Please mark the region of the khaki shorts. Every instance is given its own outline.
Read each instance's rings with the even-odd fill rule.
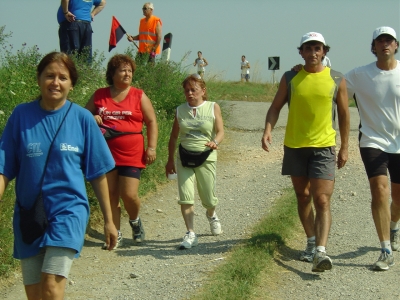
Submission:
[[[335,179],[336,155],[334,146],[321,148],[310,147],[298,148],[291,148],[284,146],[284,155],[282,169],[282,175],[287,175],[299,177],[305,177],[318,179],[333,180]]]
[[[36,284],[41,282],[41,273],[45,273],[57,275],[62,276],[68,278],[71,267],[76,251],[72,249],[68,248],[58,247],[45,247],[47,248],[42,248],[39,254],[35,256],[27,258],[21,260],[21,264],[23,280],[23,285],[29,285]]]
[[[218,203],[218,199],[216,196],[216,161],[205,161],[201,166],[194,168],[189,168],[183,167],[179,158],[177,160],[177,166],[178,186],[180,199],[177,203],[181,205],[184,204],[189,204],[193,205],[194,201],[195,181],[197,182],[197,187],[200,198],[202,202],[202,206],[207,209],[214,208]]]

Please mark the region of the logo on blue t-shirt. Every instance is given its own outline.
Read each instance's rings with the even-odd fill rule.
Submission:
[[[30,157],[35,157],[43,155],[43,153],[41,149],[40,148],[40,143],[29,143],[27,146],[27,156]]]
[[[69,145],[66,143],[60,143],[60,150],[63,151],[68,151],[79,152],[79,149],[76,145],[76,147]]]

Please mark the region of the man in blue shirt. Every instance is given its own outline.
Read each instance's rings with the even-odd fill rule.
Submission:
[[[69,54],[75,53],[79,54],[83,53],[87,55],[87,61],[91,63],[92,55],[92,31],[91,22],[96,15],[102,11],[106,4],[106,0],[61,0],[61,4],[58,10],[57,17],[58,23],[60,24],[59,31],[59,35],[60,51]]]

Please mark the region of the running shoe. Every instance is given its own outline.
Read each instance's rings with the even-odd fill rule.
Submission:
[[[379,271],[385,271],[389,269],[389,267],[393,266],[394,264],[394,258],[392,253],[389,253],[389,251],[390,250],[382,248],[380,256],[378,260],[375,264],[374,263],[373,269]]]
[[[305,250],[301,252],[300,257],[300,261],[311,262],[312,262],[315,254],[315,241],[311,242],[308,241],[306,246]]]
[[[140,218],[139,217],[137,221],[131,221],[130,219],[129,223],[132,229],[132,234],[134,243],[140,243],[144,241],[145,239],[145,232]]]
[[[209,217],[209,216],[206,210],[206,216],[209,222],[210,226],[211,233],[214,235],[218,235],[222,233],[220,221],[218,218],[217,214],[215,212],[213,217]]]
[[[317,251],[314,256],[313,261],[312,272],[323,272],[326,270],[330,270],[332,267],[332,262],[330,258],[326,255],[326,252]]]
[[[390,239],[391,247],[392,251],[397,251],[399,249],[400,245],[399,238],[400,240],[400,230],[398,229],[396,230],[391,230],[390,235]]]
[[[188,231],[183,238],[183,240],[179,247],[179,249],[183,250],[184,249],[189,249],[198,245],[198,239],[195,233],[193,232]]]

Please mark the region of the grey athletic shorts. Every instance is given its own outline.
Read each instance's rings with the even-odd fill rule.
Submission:
[[[42,249],[38,255],[21,260],[21,265],[23,280],[23,285],[30,285],[40,283],[41,279],[41,274],[42,272],[50,274],[59,275],[68,278],[69,273],[71,268],[72,262],[76,253],[74,249],[59,247],[47,247]]]
[[[335,176],[335,165],[336,160],[335,147],[316,148],[312,147],[298,148],[291,148],[284,146],[284,155],[282,169],[282,175],[299,176],[304,176],[311,178],[330,180],[334,180]]]

